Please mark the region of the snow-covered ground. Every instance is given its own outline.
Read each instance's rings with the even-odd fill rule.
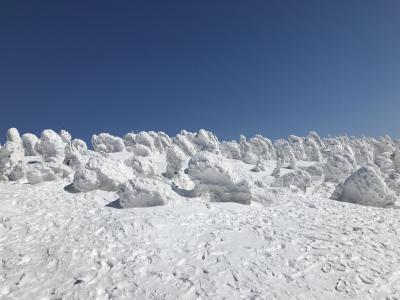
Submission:
[[[191,133],[184,131],[172,138],[162,133],[149,132],[131,133],[122,138],[104,134],[94,136],[92,140],[94,151],[88,149],[83,141],[71,138],[67,132],[45,131],[40,138],[30,135],[22,135],[13,129],[8,131],[6,144],[0,149],[0,294],[0,299],[344,299],[396,299],[400,297],[400,212],[397,208],[400,189],[400,143],[387,137],[377,139],[340,137],[321,139],[314,131],[304,138],[295,136],[273,142],[260,136],[249,139],[242,137],[239,142],[221,142],[210,132]]]

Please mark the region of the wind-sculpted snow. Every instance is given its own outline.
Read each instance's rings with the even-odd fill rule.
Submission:
[[[22,135],[22,143],[25,150],[25,155],[28,156],[35,156],[39,155],[35,148],[36,145],[39,140],[37,136],[33,134],[29,133],[26,133]]]
[[[161,177],[157,177],[149,178],[144,177],[142,178],[138,178],[131,180],[121,185],[118,192],[119,200],[119,204],[124,208],[140,207],[144,207],[159,206],[167,204],[177,198],[176,194],[175,194],[166,180],[162,179]]]
[[[240,136],[238,141],[220,141],[214,133],[204,130],[192,133],[184,130],[172,138],[162,132],[130,132],[122,138],[104,133],[92,136],[92,146],[64,131],[43,130],[39,139],[31,133],[20,134],[16,128],[7,131],[5,144],[0,149],[0,299],[262,299],[397,299],[400,294],[400,240],[399,236],[400,158],[400,142],[387,136],[376,138],[342,136],[323,138],[313,131],[305,137],[293,136],[273,141],[260,135],[248,138]]]
[[[249,138],[241,135],[238,141],[220,141],[212,132],[202,129],[195,133],[184,130],[172,138],[163,132],[147,131],[127,133],[123,138],[105,133],[92,136],[93,151],[89,149],[84,141],[73,137],[66,130],[61,130],[59,134],[49,129],[43,131],[38,139],[34,134],[26,133],[21,136],[16,128],[11,128],[6,132],[7,141],[0,150],[0,174],[2,180],[25,182],[32,184],[37,184],[42,182],[63,180],[75,190],[83,193],[95,190],[101,190],[117,192],[130,180],[162,178],[160,185],[169,185],[171,191],[177,198],[181,196],[191,199],[196,196],[216,202],[232,201],[251,205],[255,190],[260,188],[265,190],[278,188],[283,192],[293,193],[292,187],[296,187],[299,193],[306,193],[310,190],[325,191],[327,199],[331,196],[325,186],[336,188],[337,193],[358,169],[372,164],[379,170],[373,177],[384,183],[386,190],[400,196],[400,142],[387,136],[376,138],[359,138],[346,136],[322,138],[315,132],[311,132],[305,137],[290,135],[287,140],[283,139],[272,141],[260,135]],[[371,189],[368,204],[376,200],[371,198],[382,196],[372,186],[366,185],[362,191]],[[351,202],[366,204],[359,200]]]
[[[324,165],[323,163],[323,168],[325,176],[325,180],[338,183],[341,182],[348,177],[355,168],[349,161],[347,158],[341,155],[334,155],[326,159],[326,161]]]
[[[59,136],[60,134],[61,139],[66,143],[70,143],[72,138],[70,133],[65,130],[61,130]]]
[[[287,187],[294,186],[304,191],[306,191],[307,188],[311,186],[311,178],[309,174],[305,171],[300,169],[296,169],[294,172],[288,173],[280,177],[274,182],[273,186],[276,187]]]
[[[13,172],[13,168],[17,166],[21,162],[23,158],[25,153],[20,136],[18,130],[14,128],[10,128],[7,132],[7,141],[0,150],[0,176],[4,179],[8,178],[11,173]],[[11,175],[11,180],[13,179],[13,175]]]
[[[49,130],[44,130],[41,134],[40,140],[36,143],[35,148],[36,151],[45,158],[53,157],[64,158],[65,154],[65,147],[67,144],[62,138],[62,137],[52,130],[48,129]]]
[[[176,145],[171,145],[167,150],[166,158],[167,166],[166,173],[165,171],[164,176],[167,178],[173,178],[174,176],[178,176],[181,171],[182,173],[186,162],[188,161],[188,157],[181,149],[181,148]]]
[[[250,204],[252,198],[249,183],[245,181],[243,174],[240,174],[232,165],[229,160],[215,154],[207,152],[200,152],[190,159],[187,173],[192,180],[194,181],[196,194],[200,195],[206,192],[210,197],[211,201],[218,202],[235,202],[245,204]]]
[[[93,135],[91,140],[93,147],[95,151],[100,152],[110,153],[123,151],[125,147],[124,143],[122,138],[118,137],[116,137],[107,133],[101,133],[98,135]]]
[[[108,191],[117,191],[120,185],[133,178],[133,170],[127,166],[120,160],[104,157],[99,155],[90,158],[88,162],[81,168],[76,171],[73,183],[74,188],[82,192],[91,191],[97,189]]]
[[[7,139],[8,142],[17,143],[19,143],[18,144],[22,142],[21,139],[19,132],[16,128],[9,128],[7,131],[6,135]]]
[[[365,205],[382,207],[394,204],[395,200],[395,193],[389,189],[381,177],[377,168],[368,166],[366,166],[359,169],[346,179],[341,187],[342,191],[338,199],[341,201]]]

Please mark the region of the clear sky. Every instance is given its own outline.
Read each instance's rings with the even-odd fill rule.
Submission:
[[[229,0],[182,0],[104,1],[67,0],[35,1],[1,0],[0,5],[0,126],[3,135],[8,127],[15,126],[22,132],[38,133],[47,128],[69,130],[74,136],[89,140],[91,133],[108,132],[119,135],[135,130],[163,130],[172,136],[182,129],[193,131],[203,128],[214,131],[221,139],[236,139],[240,134],[251,135],[259,133],[273,139],[293,134],[302,135],[313,129],[322,135],[347,133],[353,135],[381,135],[387,133],[400,138],[400,1],[362,0],[303,1]]]

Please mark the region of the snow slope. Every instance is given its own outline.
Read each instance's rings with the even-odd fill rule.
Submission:
[[[15,129],[9,131],[7,143],[0,149],[0,258],[0,299],[397,299],[400,295],[400,215],[397,186],[399,142],[386,136],[378,139],[341,137],[322,139],[314,132],[305,138],[292,136],[287,140],[272,142],[260,136],[248,140],[243,136],[239,142],[219,142],[215,135],[206,131],[191,133],[184,131],[172,139],[163,133],[130,133],[122,139],[103,134],[94,139],[98,151],[88,150],[83,141],[71,138],[67,132],[46,131],[40,139],[28,134],[29,140],[20,138]],[[391,201],[379,201],[390,195]],[[34,172],[36,180],[29,180]]]

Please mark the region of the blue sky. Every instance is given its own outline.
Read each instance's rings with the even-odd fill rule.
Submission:
[[[194,131],[203,128],[214,131],[221,139],[236,139],[240,134],[251,135],[259,133],[273,139],[293,134],[302,135],[313,129],[322,135],[347,133],[354,135],[381,135],[387,133],[400,138],[400,1],[339,0],[331,1],[285,1],[239,1],[235,0],[191,1],[87,1],[83,0],[55,1],[29,1],[5,0],[0,2],[0,100],[1,106],[0,129],[4,132],[8,127],[15,126],[22,132],[38,133],[45,128],[67,129],[75,136],[88,140],[92,133],[107,132],[120,135],[133,130],[163,130],[172,136],[182,129]]]

